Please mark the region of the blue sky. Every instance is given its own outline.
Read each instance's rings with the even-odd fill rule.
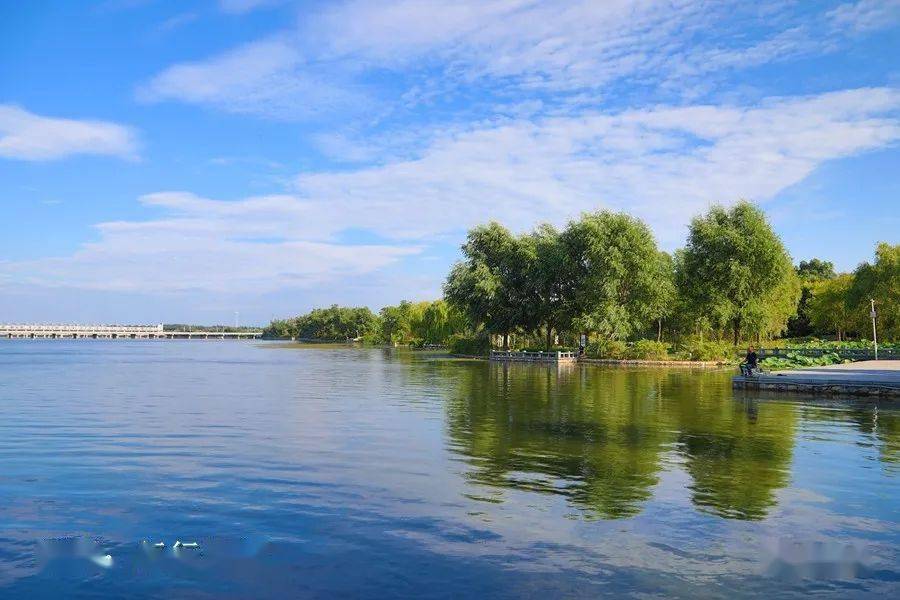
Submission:
[[[900,242],[900,0],[731,2],[663,1],[414,0],[299,2],[269,0],[30,2],[0,1],[0,321],[233,322],[258,323],[333,302],[372,306],[435,297],[468,227],[494,218],[521,232],[544,220],[560,224],[586,210],[620,209],[645,219],[667,251],[683,244],[689,219],[714,204],[750,199],[766,211],[796,261],[819,256],[846,270],[871,257],[877,241]]]

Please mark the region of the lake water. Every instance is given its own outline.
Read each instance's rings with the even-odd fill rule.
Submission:
[[[255,342],[0,341],[0,598],[117,597],[554,597],[639,596],[714,597],[830,595],[837,598],[897,596],[900,584],[900,409],[887,402],[817,401],[731,391],[730,372],[502,365],[382,349],[302,348]],[[174,541],[199,542],[199,548],[171,548]]]

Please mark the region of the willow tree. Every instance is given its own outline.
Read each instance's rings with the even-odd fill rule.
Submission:
[[[677,309],[677,291],[675,285],[675,263],[672,255],[665,252],[659,252],[653,279],[653,284],[654,293],[649,301],[649,316],[656,321],[657,329],[657,342],[662,341],[663,325],[664,321],[674,316]]]
[[[666,291],[660,280],[665,273],[654,237],[647,226],[640,220],[622,213],[601,211],[583,215],[579,220],[571,222],[562,234],[562,241],[569,259],[569,274],[572,311],[575,325],[585,332],[598,334],[609,339],[622,339],[640,330],[661,314],[661,300]]]
[[[875,263],[862,263],[855,271],[853,284],[849,293],[849,302],[859,323],[861,331],[871,331],[866,327],[871,299],[875,301],[879,322],[879,334],[886,339],[900,339],[900,246],[882,243],[877,246]]]
[[[424,342],[435,344],[444,343],[451,335],[461,332],[466,328],[467,320],[463,314],[443,300],[437,300],[427,304],[422,314],[419,336]]]
[[[848,331],[853,330],[858,321],[848,303],[851,288],[854,280],[851,274],[842,274],[832,279],[820,281],[813,286],[806,311],[811,325],[818,332],[835,333],[839,341],[843,339]]]
[[[558,333],[568,330],[574,317],[573,304],[572,257],[568,254],[559,232],[551,225],[543,224],[527,235],[523,236],[520,240],[525,271],[523,282],[525,286],[523,297],[524,309],[522,324],[525,329],[536,333],[543,329],[548,350],[553,346],[554,332]]]
[[[688,242],[680,262],[679,291],[694,314],[720,327],[731,329],[736,346],[744,333],[765,334],[778,333],[786,327],[787,321],[795,312],[800,293],[800,287],[789,254],[761,211],[748,202],[741,202],[730,209],[714,206],[705,216],[693,218],[690,226]]]
[[[465,259],[454,266],[444,286],[445,299],[454,307],[461,311],[475,326],[483,326],[488,333],[502,335],[507,347],[509,333],[521,325],[524,319],[525,273],[524,258],[521,241],[500,224],[494,222],[470,230],[462,250]]]
[[[835,272],[833,263],[816,258],[805,261],[801,261],[795,270],[801,283],[801,295],[797,306],[796,315],[788,321],[788,333],[790,337],[800,337],[810,335],[814,330],[814,326],[811,321],[809,313],[809,304],[813,294],[813,290],[820,282],[833,279],[837,276]]]

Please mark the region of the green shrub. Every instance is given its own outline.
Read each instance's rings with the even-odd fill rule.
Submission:
[[[595,358],[620,360],[626,358],[628,353],[628,347],[623,341],[615,340],[601,339],[588,344],[585,351],[588,357]]]
[[[652,340],[642,339],[635,342],[627,351],[628,358],[639,360],[644,360],[663,361],[669,359],[668,344],[663,342],[659,342]]]
[[[825,366],[833,364],[838,364],[851,361],[842,359],[837,353],[827,353],[820,356],[808,356],[793,352],[789,352],[784,356],[764,358],[760,363],[763,368],[769,370],[785,370],[818,366]]]
[[[479,334],[474,335],[454,334],[449,337],[447,343],[448,349],[451,354],[474,356],[488,355],[491,348],[490,340],[488,336]]]
[[[739,351],[730,342],[709,340],[707,341],[702,341],[695,339],[688,339],[680,344],[678,348],[678,356],[686,360],[701,361],[716,361],[735,362],[738,358]]]

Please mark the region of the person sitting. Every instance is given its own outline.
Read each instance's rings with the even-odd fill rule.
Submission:
[[[740,370],[742,375],[747,377],[756,376],[759,374],[758,356],[753,347],[754,346],[750,346],[744,361],[740,366]]]

